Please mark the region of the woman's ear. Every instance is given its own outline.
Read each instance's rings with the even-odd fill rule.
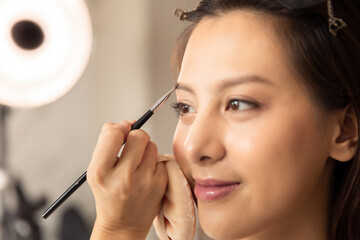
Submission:
[[[352,105],[349,105],[337,114],[335,125],[335,129],[331,144],[330,155],[331,158],[339,161],[344,162],[351,160],[354,156],[358,146],[358,123],[356,114],[354,109]]]

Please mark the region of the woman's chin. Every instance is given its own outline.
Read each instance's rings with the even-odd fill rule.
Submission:
[[[235,230],[229,225],[232,225],[229,221],[225,220],[214,219],[213,217],[207,216],[203,216],[201,215],[201,211],[198,212],[199,216],[199,222],[202,229],[206,234],[208,236],[212,239],[237,239],[236,235],[233,231]]]
[[[211,226],[205,225],[207,224],[201,224],[200,222],[200,225],[205,234],[212,239],[229,239],[227,240],[234,239],[240,239],[234,234],[232,234],[229,232],[221,230],[217,227]]]

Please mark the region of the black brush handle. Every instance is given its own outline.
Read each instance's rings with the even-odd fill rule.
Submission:
[[[72,195],[72,193],[76,191],[86,180],[87,172],[86,172],[72,184],[56,201],[42,214],[42,217],[45,219],[49,217],[60,205]]]
[[[143,125],[154,113],[150,110],[149,110],[140,118],[131,126],[131,130],[140,129]]]
[[[86,171],[82,176],[75,181],[61,196],[42,214],[42,218],[46,219],[65,201],[86,181],[87,173]],[[155,113],[149,109],[144,115],[140,118],[131,126],[131,130],[133,130],[141,128],[146,121]],[[122,143],[125,144],[125,143],[126,142]]]

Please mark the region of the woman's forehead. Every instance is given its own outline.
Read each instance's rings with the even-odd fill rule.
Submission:
[[[201,20],[195,29],[190,38],[186,48],[178,81],[182,82],[198,80],[205,78],[208,82],[212,79],[230,79],[245,76],[257,76],[276,81],[280,78],[288,78],[293,75],[290,64],[280,39],[276,34],[275,30],[271,29],[271,24],[265,23],[260,15],[247,11],[235,11],[233,12],[215,17],[211,17]]]

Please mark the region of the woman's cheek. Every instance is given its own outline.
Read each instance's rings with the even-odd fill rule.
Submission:
[[[185,176],[188,180],[192,188],[194,187],[193,181],[192,180],[192,175],[191,166],[189,162],[186,158],[185,156],[184,145],[186,138],[187,133],[184,131],[180,130],[178,126],[175,132],[173,140],[173,152],[176,160],[180,166]]]

